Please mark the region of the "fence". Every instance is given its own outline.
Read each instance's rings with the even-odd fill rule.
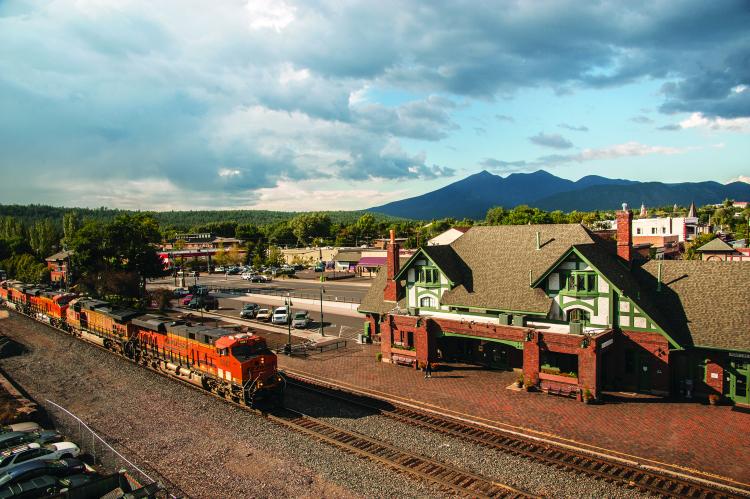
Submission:
[[[103,438],[104,433],[100,431],[96,432],[80,418],[68,410],[47,398],[43,405],[56,430],[78,445],[82,452],[89,455],[94,465],[100,465],[105,469],[112,471],[124,470],[141,484],[159,483],[160,487],[165,489],[165,493],[159,496],[175,499],[186,496],[179,488],[170,481],[152,470],[146,471],[127,458]],[[116,443],[118,447],[131,456],[138,456],[133,450],[121,443]],[[107,438],[114,443],[114,438]]]
[[[320,292],[304,292],[293,290],[286,290],[275,288],[252,288],[254,287],[241,288],[211,284],[207,286],[210,291],[221,293],[242,295],[247,294],[258,294],[272,296],[285,297],[290,296],[294,298],[315,300],[320,301]],[[331,295],[324,292],[323,297],[324,301],[361,304],[361,299],[356,297]]]

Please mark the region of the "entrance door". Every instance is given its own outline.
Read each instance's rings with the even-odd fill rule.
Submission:
[[[650,369],[650,365],[649,361],[648,354],[639,354],[638,357],[637,367],[638,387],[638,391],[650,391],[651,387],[650,377],[651,377]]]
[[[734,402],[746,404],[750,403],[750,396],[748,393],[748,386],[750,383],[750,363],[745,361],[732,361],[732,367],[729,378],[730,386],[730,397]]]

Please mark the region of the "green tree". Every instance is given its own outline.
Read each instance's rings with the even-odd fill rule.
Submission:
[[[34,223],[29,230],[29,243],[33,251],[38,257],[43,258],[50,256],[57,247],[60,237],[58,230],[50,219],[44,219]]]
[[[506,223],[505,221],[508,214],[507,210],[500,206],[490,208],[487,212],[485,219],[485,223],[488,225],[501,225]]]
[[[271,246],[268,251],[268,254],[265,261],[266,265],[273,266],[281,266],[284,262],[283,254],[279,248],[275,246]]]
[[[17,254],[1,262],[2,267],[7,271],[9,277],[14,278],[26,283],[33,284],[41,284],[49,282],[50,271],[44,264],[39,262],[32,254]]]
[[[330,236],[331,220],[327,214],[323,213],[306,213],[295,216],[289,223],[289,226],[297,240],[298,244],[305,245],[314,238],[326,238]]]
[[[377,234],[377,226],[375,218],[371,213],[364,213],[357,221],[354,225],[354,230],[355,236],[358,241],[354,242],[365,241],[371,241]]]
[[[77,211],[71,211],[64,214],[63,219],[63,246],[67,251],[69,243],[73,238],[76,232],[80,227],[81,225],[78,213]]]

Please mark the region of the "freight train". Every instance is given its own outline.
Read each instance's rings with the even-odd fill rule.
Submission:
[[[240,333],[221,328],[205,326],[115,306],[107,302],[65,293],[44,290],[15,281],[5,281],[0,284],[0,300],[8,307],[126,357],[132,361],[187,381],[235,402],[252,406],[262,401],[280,404],[283,395],[284,381],[278,371],[276,355],[268,348],[264,339],[254,334]]]

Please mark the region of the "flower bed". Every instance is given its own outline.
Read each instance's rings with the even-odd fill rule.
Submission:
[[[577,385],[578,383],[578,378],[567,374],[551,374],[543,372],[539,372],[539,380],[545,380],[559,383]]]

